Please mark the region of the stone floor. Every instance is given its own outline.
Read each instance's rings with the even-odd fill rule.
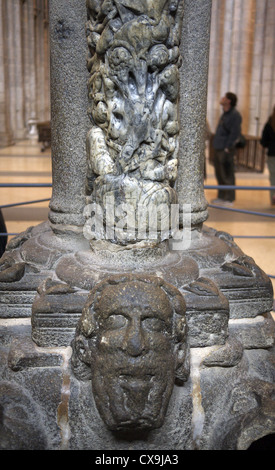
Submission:
[[[219,209],[210,207],[207,225],[216,229],[225,231],[234,236],[235,241],[246,254],[252,257],[255,261],[271,278],[275,291],[275,269],[274,264],[275,242],[275,235],[275,219],[270,217],[246,214],[224,209]],[[0,183],[14,184],[19,183],[38,184],[51,183],[52,179],[51,166],[51,151],[48,147],[43,153],[39,143],[27,140],[18,142],[12,146],[0,149]],[[18,233],[47,219],[49,200],[38,203],[13,207],[3,208],[2,211],[5,219],[8,233]],[[243,210],[275,215],[275,206],[270,206],[269,190],[237,190],[234,208]],[[13,187],[7,188],[1,187],[0,192],[0,205],[15,204],[19,202],[33,201],[51,198],[51,187],[29,187],[17,188]],[[240,172],[236,174],[236,185],[259,186],[270,186],[267,167],[266,167],[263,174]],[[207,163],[207,176],[204,185],[216,185],[216,181],[213,167]],[[206,189],[205,194],[207,200],[210,204],[212,199],[216,197],[216,189]],[[264,237],[262,238],[249,238],[251,237]]]

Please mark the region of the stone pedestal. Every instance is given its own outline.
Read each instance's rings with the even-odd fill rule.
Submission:
[[[158,450],[192,450],[247,449],[255,440],[274,432],[275,421],[274,412],[274,321],[269,313],[272,307],[272,287],[269,278],[237,246],[228,234],[220,233],[206,227],[200,232],[193,232],[191,247],[186,252],[170,250],[167,241],[156,249],[146,248],[111,250],[104,243],[93,251],[82,242],[57,236],[46,223],[33,229],[15,244],[15,239],[2,259],[1,286],[1,313],[0,332],[2,339],[2,363],[1,402],[4,409],[4,422],[2,448],[15,449],[31,449]],[[190,375],[184,385],[175,385],[163,426],[140,439],[119,437],[107,430],[94,403],[90,382],[77,380],[71,368],[72,343],[75,331],[91,289],[108,277],[122,275],[156,276],[175,286],[182,293],[186,306],[186,318],[190,348]],[[17,422],[17,403],[24,412],[24,432],[14,435]]]
[[[202,149],[204,110],[193,107],[191,121],[200,120],[199,128],[187,133],[190,153],[179,154],[178,195],[180,204],[191,203],[189,240],[183,244],[169,236],[152,241],[148,238],[126,241],[85,237],[83,210],[88,176],[87,193],[91,198],[91,185],[98,177],[98,166],[89,167],[92,148],[89,130],[87,150],[88,169],[86,174],[85,140],[88,128],[83,83],[86,72],[83,64],[86,6],[84,1],[71,1],[51,0],[53,127],[53,193],[49,220],[11,240],[0,262],[0,302],[1,370],[0,401],[3,415],[1,449],[140,450],[246,450],[254,441],[275,431],[274,394],[274,321],[270,313],[273,301],[272,285],[268,277],[235,243],[229,234],[212,229],[202,224],[207,216],[202,188]],[[183,42],[194,28],[200,44],[208,41],[207,29],[211,2],[192,2],[187,0],[185,6]],[[189,109],[207,72],[205,63],[194,92],[189,96],[187,90],[192,80],[191,65],[198,60],[196,47],[184,51],[186,105]],[[126,1],[119,3],[120,16],[127,25],[135,26],[135,16],[144,6],[137,2],[135,12]],[[152,21],[154,37],[156,30],[155,13],[146,12],[136,20],[144,26]],[[119,36],[120,20],[109,12],[113,27],[105,35],[114,34],[117,41],[126,39]],[[100,140],[102,154],[110,161],[104,125]],[[165,22],[176,14],[175,4],[164,4]],[[116,171],[124,165],[129,151],[125,142]],[[125,177],[114,172],[117,202],[123,192],[116,184]],[[173,180],[157,181],[157,188],[174,189]],[[115,95],[109,80],[105,76],[111,103]],[[154,147],[147,134],[144,152]],[[187,129],[189,121],[184,110],[182,129]],[[95,16],[102,21],[106,14],[103,8]],[[167,98],[165,86],[160,93],[163,103]],[[200,20],[204,26],[202,38],[197,27]],[[100,35],[104,22],[93,26]],[[127,175],[127,182],[140,179]],[[136,135],[131,141],[131,153],[135,144]],[[95,7],[88,1],[88,13]],[[192,180],[192,170],[198,178]],[[179,138],[184,142],[184,131]],[[180,233],[186,235],[186,226]]]

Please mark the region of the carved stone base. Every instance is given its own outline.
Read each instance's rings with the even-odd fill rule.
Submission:
[[[54,235],[47,222],[13,239],[1,261],[0,284],[0,301],[1,369],[0,400],[4,418],[0,439],[2,449],[206,449],[246,449],[254,441],[275,431],[274,376],[274,321],[269,312],[272,308],[273,296],[271,281],[256,264],[240,250],[228,234],[220,233],[206,227],[200,232],[193,232],[191,246],[185,251],[172,250],[167,242],[155,246],[151,245],[110,249],[108,243],[95,243],[92,252],[85,239],[70,236],[62,238]],[[141,436],[118,436],[106,428],[96,408],[91,390],[91,382],[78,381],[71,372],[70,355],[76,326],[91,289],[104,279],[116,275],[128,275],[132,273],[144,276],[156,276],[175,286],[182,293],[186,306],[186,318],[190,348],[190,376],[183,386],[175,385],[163,426]]]
[[[242,349],[241,344],[231,337],[224,348],[215,346],[200,348],[191,348],[191,375],[183,387],[175,386],[163,426],[136,440],[122,435],[118,437],[106,428],[95,406],[90,383],[76,380],[70,369],[70,348],[39,348],[30,340],[31,330],[30,320],[21,321],[20,325],[1,326],[0,333],[2,342],[1,353],[1,368],[0,401],[3,412],[3,418],[0,434],[1,449],[55,450],[59,449],[132,450],[215,450],[245,450],[256,440],[275,431],[274,398],[274,349]]]

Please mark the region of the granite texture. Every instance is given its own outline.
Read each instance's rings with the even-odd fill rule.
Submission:
[[[85,67],[87,49],[85,33],[85,26],[87,15],[85,1],[63,0],[56,2],[51,0],[49,12],[50,22],[51,92],[51,138],[53,185],[53,192],[51,201],[49,218],[54,229],[64,231],[70,229],[77,232],[79,227],[83,225],[83,213],[85,202],[85,188],[87,166],[85,141],[89,123],[87,112],[88,105],[87,86],[88,73]]]

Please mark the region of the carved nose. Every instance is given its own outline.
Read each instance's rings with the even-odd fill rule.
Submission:
[[[139,324],[135,323],[131,325],[126,333],[123,344],[123,350],[127,352],[130,355],[134,357],[138,356],[144,353],[146,349],[146,340],[145,335],[141,328]]]

